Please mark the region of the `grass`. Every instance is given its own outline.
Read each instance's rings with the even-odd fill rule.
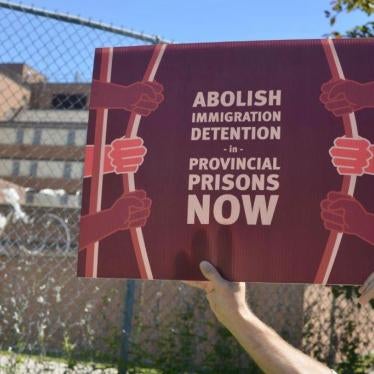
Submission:
[[[17,353],[10,351],[4,351],[0,350],[0,373],[23,373],[26,369],[30,370],[30,368],[40,373],[44,372],[43,366],[50,372],[53,370],[63,370],[67,373],[72,372],[85,373],[89,373],[94,370],[100,370],[106,373],[117,373],[117,367],[112,363],[97,362],[90,360],[76,360],[72,368],[68,359],[60,356],[28,354],[24,353]],[[142,374],[162,374],[158,369],[137,367],[128,369],[133,373]]]

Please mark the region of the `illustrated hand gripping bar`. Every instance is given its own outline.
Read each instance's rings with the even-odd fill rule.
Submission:
[[[329,278],[339,249],[343,234],[342,232],[334,231],[330,231],[330,232],[314,281],[316,283],[327,284]],[[325,40],[322,40],[322,44],[333,80],[344,80],[345,78],[336,50],[332,39]],[[342,116],[345,135],[350,138],[359,138],[355,114],[352,112],[354,111],[348,112],[343,111],[336,113]],[[341,189],[341,193],[353,196],[354,194],[356,183],[356,175],[344,175]]]
[[[127,139],[125,136],[114,140],[110,145],[106,145],[104,151],[104,163],[103,172],[104,174],[113,173],[119,174],[128,173],[136,173],[141,165],[144,161],[144,158],[147,152],[147,148],[143,144],[143,139],[137,138]],[[95,151],[93,145],[86,145],[85,150],[84,177],[91,177],[94,168],[93,159]]]
[[[353,197],[339,192],[331,191],[327,194],[327,199],[322,200],[321,205],[321,217],[324,225],[327,230],[331,230],[357,236],[358,237],[372,245],[374,245],[374,214],[367,211],[362,205],[362,204]]]
[[[361,176],[365,174],[374,174],[374,147],[366,138],[356,138],[356,139],[344,137],[339,137],[334,140],[334,146],[330,148],[329,153],[332,158],[333,165],[337,168],[337,172],[341,175],[354,175]]]

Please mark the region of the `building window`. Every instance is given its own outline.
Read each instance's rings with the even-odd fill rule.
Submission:
[[[66,179],[71,179],[71,168],[72,170],[71,165],[72,167],[71,163],[65,162],[67,163],[64,163],[63,177]]]
[[[41,143],[41,137],[42,129],[40,128],[35,128],[33,136],[32,143],[34,145],[40,145]]]
[[[13,161],[12,168],[12,176],[19,176],[20,174],[20,161]]]
[[[37,173],[37,169],[38,165],[37,161],[32,161],[30,165],[30,176],[32,177],[36,177]]]
[[[71,130],[71,128],[68,132],[67,143],[67,145],[75,145],[75,130]]]
[[[52,107],[55,109],[84,109],[86,108],[87,100],[87,96],[84,94],[57,94],[53,96],[52,103]]]

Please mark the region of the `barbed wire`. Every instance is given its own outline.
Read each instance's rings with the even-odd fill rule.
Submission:
[[[163,43],[171,43],[171,41],[164,39],[157,35],[150,35],[123,28],[100,22],[65,13],[55,12],[18,3],[0,0],[0,7],[11,10],[23,12],[34,15],[53,19],[64,22],[85,26],[96,29],[127,37],[154,44]]]

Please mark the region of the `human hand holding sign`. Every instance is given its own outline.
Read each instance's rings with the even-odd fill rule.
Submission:
[[[333,191],[328,193],[327,198],[321,202],[321,216],[324,226],[328,230],[330,230],[358,236],[365,241],[373,245],[374,245],[374,214],[368,212],[355,198],[343,193]]]
[[[338,173],[341,175],[353,175],[374,174],[374,147],[366,138],[355,138],[341,137],[336,139],[335,139],[333,147],[329,150],[333,165],[337,168]]]
[[[103,210],[97,213],[84,216],[81,217],[80,228],[81,226],[79,242],[80,248],[85,248],[91,243],[98,241],[108,236],[117,231],[132,228],[141,227],[145,225],[150,214],[151,200],[146,196],[146,192],[142,190],[137,190],[135,191],[123,194],[113,205],[111,208]]]
[[[103,108],[114,109],[123,109],[143,116],[147,116],[158,108],[159,104],[164,100],[163,91],[163,86],[159,83],[155,81],[139,81],[127,86],[108,82],[104,82],[97,80],[93,80],[90,99],[90,108],[93,109]]]
[[[361,83],[351,80],[337,79],[333,79],[321,85],[321,91],[320,100],[325,105],[326,109],[332,112],[336,116],[341,116],[361,109],[374,107],[374,82]]]
[[[272,329],[260,320],[251,310],[246,301],[246,286],[244,282],[230,282],[224,279],[213,265],[206,261],[200,262],[200,269],[207,281],[188,281],[187,284],[204,290],[210,306],[217,318],[233,335],[262,370],[266,373],[301,373],[330,374],[331,370],[319,362],[293,347],[285,341]]]
[[[184,282],[188,285],[202,289],[206,292],[208,302],[217,319],[223,324],[228,327],[235,321],[235,319],[250,312],[246,302],[245,283],[243,282],[229,282],[222,278],[221,276],[213,265],[206,261],[202,261],[200,264],[200,269],[204,277],[210,282],[202,281],[190,281]]]
[[[359,302],[363,305],[367,304],[368,303],[373,299],[374,299],[374,271],[368,278],[363,285],[359,288],[359,292],[361,295],[359,299]]]

